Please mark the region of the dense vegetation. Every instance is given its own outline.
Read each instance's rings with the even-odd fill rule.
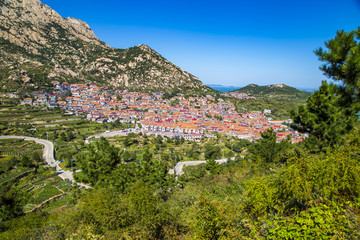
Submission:
[[[264,133],[261,141],[248,147],[249,153],[244,159],[240,158],[225,165],[216,165],[214,169],[211,163],[194,167],[176,180],[165,172],[163,167],[147,152],[141,164],[118,164],[115,159],[122,159],[112,153],[114,149],[104,138],[88,148],[100,148],[93,156],[98,158],[97,165],[92,165],[92,181],[96,182],[93,189],[82,193],[75,204],[52,212],[40,211],[2,222],[2,238],[31,238],[87,238],[126,239],[139,238],[178,239],[185,238],[214,239],[221,238],[228,239],[251,238],[300,238],[329,237],[355,239],[359,237],[359,222],[358,203],[360,180],[358,157],[360,146],[360,131],[358,127],[346,136],[336,150],[330,149],[325,153],[312,153],[303,146],[292,145],[286,142],[276,143],[274,133],[270,131]],[[87,159],[91,165],[92,159]]]
[[[295,127],[300,131],[309,133],[309,137],[300,145],[291,144],[286,140],[277,143],[275,132],[271,129],[263,133],[261,139],[255,143],[250,143],[222,137],[195,144],[187,143],[180,139],[174,141],[153,136],[148,137],[135,135],[107,140],[101,139],[91,142],[76,162],[82,171],[78,177],[91,183],[93,188],[82,192],[67,203],[66,207],[41,210],[23,215],[22,198],[17,192],[22,186],[15,181],[10,191],[1,190],[0,227],[0,238],[5,239],[280,239],[360,239],[360,127],[354,114],[359,110],[359,92],[360,54],[358,41],[360,30],[348,33],[338,32],[336,38],[326,43],[327,51],[320,49],[316,52],[325,64],[322,69],[330,77],[343,84],[335,85],[324,82],[318,91],[309,97],[305,105],[292,112]],[[186,156],[193,159],[200,158],[207,160],[206,164],[185,168],[185,174],[175,178],[167,173],[171,160],[170,149],[186,151]],[[243,153],[225,165],[218,165],[214,160],[225,153]]]
[[[252,99],[239,99],[233,100],[239,112],[248,111],[262,111],[265,109],[271,109],[271,113],[267,116],[276,119],[290,119],[290,112],[295,109],[299,106],[304,104],[306,100],[311,94],[283,84],[277,85],[259,86],[255,84],[251,84],[243,88],[233,91],[234,92],[246,93],[256,98]]]
[[[309,93],[304,91],[302,91],[297,89],[283,84],[277,85],[276,85],[259,86],[255,84],[251,84],[237,90],[231,91],[234,92],[246,93],[257,98],[279,97],[283,97],[290,96],[297,99],[305,99],[312,94]]]
[[[271,110],[271,114],[267,114],[267,116],[277,120],[281,120],[290,119],[290,112],[295,109],[299,106],[305,103],[305,99],[295,99],[291,97],[285,97],[278,99],[280,98],[273,98],[250,99],[233,100],[238,112],[259,111],[263,112],[265,108]],[[286,104],[283,103],[286,102]]]

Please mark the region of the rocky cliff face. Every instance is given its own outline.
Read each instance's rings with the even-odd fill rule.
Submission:
[[[206,86],[197,78],[177,67],[146,45],[142,45],[126,49],[120,49],[112,48],[97,38],[86,22],[72,18],[64,18],[49,7],[38,0],[0,0],[0,76],[1,86],[4,91],[19,87],[30,86],[34,88],[47,85],[53,80],[76,82],[94,82],[100,84],[107,84],[123,88],[160,91],[164,90],[168,91],[179,88],[183,89],[207,90]]]

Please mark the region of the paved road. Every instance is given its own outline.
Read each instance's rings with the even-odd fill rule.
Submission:
[[[179,162],[175,165],[174,169],[172,169],[168,172],[171,174],[181,175],[185,172],[183,172],[183,167],[186,166],[192,166],[206,163],[205,159],[204,161],[193,161]],[[228,159],[219,159],[215,161],[220,164],[227,163],[228,161]],[[233,158],[230,160],[234,160]]]
[[[56,162],[54,158],[54,146],[52,142],[42,139],[35,138],[31,137],[21,136],[0,136],[0,139],[9,139],[14,138],[27,140],[31,140],[43,145],[44,145],[43,157],[47,163],[49,167],[56,167],[56,174],[61,178],[64,180],[67,179],[72,183],[74,183],[73,173],[70,171],[66,171],[61,168]],[[86,185],[81,183],[77,183],[77,185],[78,185],[85,188],[90,188],[90,187]]]
[[[120,136],[124,136],[130,133],[131,132],[136,133],[140,132],[133,129],[131,129],[131,131],[118,130],[116,131],[108,131],[95,135],[88,137],[85,142],[88,143],[89,143],[89,139],[94,138],[107,137]],[[169,174],[181,175],[184,173],[182,169],[183,169],[184,166],[192,166],[202,164],[207,162],[205,161],[188,161],[184,162],[180,162],[175,165],[174,169],[170,169],[169,172]],[[214,161],[220,164],[227,163],[228,161],[228,159],[219,159]],[[230,159],[233,160],[234,160],[234,158]]]

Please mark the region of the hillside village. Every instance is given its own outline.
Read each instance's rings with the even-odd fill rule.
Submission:
[[[57,80],[52,82],[56,90],[54,93],[37,92],[33,93],[34,99],[30,98],[25,98],[22,104],[28,104],[36,106],[46,105],[49,107],[58,107],[68,112],[75,114],[86,114],[86,119],[100,123],[118,121],[122,123],[136,123],[136,128],[141,127],[141,131],[145,134],[153,134],[164,135],[170,137],[182,137],[187,140],[199,140],[204,137],[215,137],[214,133],[223,134],[253,141],[259,139],[262,132],[269,128],[273,128],[277,133],[278,140],[289,138],[294,143],[301,142],[305,136],[297,132],[282,124],[282,121],[276,121],[269,118],[262,112],[246,112],[239,114],[236,110],[234,104],[221,98],[216,98],[210,95],[203,97],[193,97],[175,96],[169,99],[164,99],[164,95],[160,93],[151,94],[136,92],[130,92],[127,90],[114,90],[106,86],[99,87],[94,84],[68,84],[67,82],[59,83]]]

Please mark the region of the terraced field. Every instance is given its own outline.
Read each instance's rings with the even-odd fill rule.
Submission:
[[[78,155],[86,149],[84,145],[84,139],[89,136],[94,135],[109,130],[115,130],[123,128],[121,124],[116,124],[112,123],[104,124],[89,121],[85,119],[85,115],[78,115],[80,116],[64,114],[61,109],[34,108],[30,106],[0,105],[0,135],[8,135],[29,136],[43,139],[47,139],[54,142],[55,150],[55,159],[62,161],[61,166],[63,169],[68,170],[71,166],[71,160],[76,169],[76,159]],[[3,154],[11,156],[19,156],[18,152],[12,148],[11,150],[4,148],[0,144],[0,155]],[[36,151],[31,149],[33,146],[20,145],[23,143],[18,143],[20,148],[29,149],[29,151]]]
[[[30,135],[36,137],[44,138],[48,137],[49,139],[53,138],[54,131],[62,132],[63,131],[71,131],[82,134],[82,138],[84,134],[87,136],[102,132],[110,128],[114,129],[115,125],[111,127],[111,124],[100,124],[95,122],[91,122],[85,119],[85,115],[71,115],[63,113],[61,109],[47,109],[46,107],[40,108],[36,108],[28,106],[20,106],[0,105],[0,135],[10,135],[16,133],[28,133],[24,135]]]
[[[49,110],[46,108],[34,108],[27,106],[6,107],[0,106],[0,125],[3,125],[3,128],[8,126],[8,129],[3,129],[2,134],[7,134],[14,126],[28,130],[33,131],[35,135],[36,133],[41,134],[45,131],[47,131],[49,127],[53,129],[62,129],[72,125],[87,122],[83,120],[83,116],[65,115],[61,110],[57,109]],[[30,125],[30,128],[22,125]]]
[[[32,166],[22,166],[21,157],[27,155],[31,156],[36,151],[42,152],[42,146],[31,141],[25,141],[21,139],[0,139],[0,189],[5,190],[15,188],[26,199],[25,204],[23,207],[25,213],[39,210],[50,211],[51,209],[64,206],[70,202],[73,198],[72,187],[69,183],[64,181],[59,177],[55,173],[52,169],[44,166],[42,161]]]
[[[20,139],[1,139],[0,142],[0,156],[20,156],[22,152],[23,154],[32,153],[36,151],[38,151],[42,152],[43,146],[43,145],[36,143],[32,141],[27,141]]]

